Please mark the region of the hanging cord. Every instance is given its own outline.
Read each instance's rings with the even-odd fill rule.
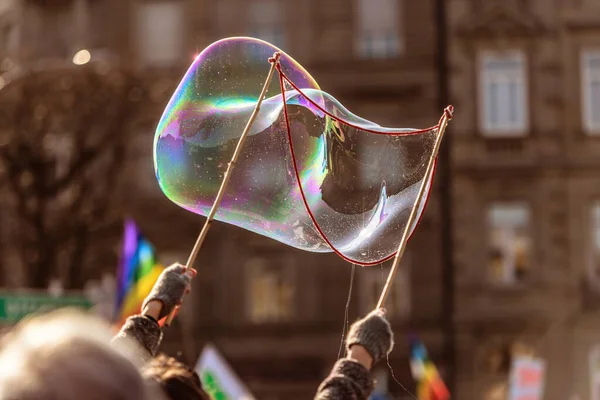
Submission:
[[[342,353],[344,348],[344,343],[346,335],[348,331],[349,319],[349,309],[351,301],[351,298],[353,290],[353,285],[355,274],[356,265],[353,263],[351,271],[351,276],[349,290],[346,304],[345,309],[345,315],[340,345],[337,358],[338,360],[342,357]]]
[[[416,396],[416,395],[409,391],[395,376],[394,371],[390,363],[389,358],[389,353],[386,357],[387,364],[388,368],[390,371],[392,378],[406,393],[410,395],[413,400],[419,400]]]
[[[414,400],[419,400],[416,396],[415,394],[414,394],[403,385],[396,377],[393,369],[390,363],[389,354],[387,354],[386,357],[386,362],[392,378],[394,382],[395,382]],[[384,280],[385,279],[385,275],[384,271],[383,264],[380,265],[381,276]]]

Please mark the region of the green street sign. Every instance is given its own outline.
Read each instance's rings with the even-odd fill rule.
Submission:
[[[45,312],[60,308],[69,307],[74,307],[88,309],[93,306],[92,302],[82,295],[68,295],[56,297],[43,292],[39,293],[33,292],[0,292],[0,323],[16,323],[28,315],[35,313]]]

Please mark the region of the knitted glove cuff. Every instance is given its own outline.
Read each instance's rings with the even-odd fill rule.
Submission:
[[[158,324],[149,318],[144,316],[137,315],[128,318],[123,326],[111,343],[119,345],[129,346],[131,339],[140,346],[142,351],[137,355],[145,362],[155,355],[157,350],[161,343],[163,334]]]
[[[143,310],[150,301],[161,301],[163,305],[158,320],[160,320],[169,314],[181,301],[192,278],[185,274],[186,268],[178,264],[165,269],[159,277],[151,292],[145,300],[142,307]]]
[[[360,345],[366,349],[368,353],[372,356],[374,363],[387,356],[393,350],[393,333],[391,327],[382,310],[377,310],[372,312],[364,318],[353,324],[349,332],[346,342],[348,351],[354,345]]]

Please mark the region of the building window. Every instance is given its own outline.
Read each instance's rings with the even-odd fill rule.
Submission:
[[[522,203],[493,203],[488,210],[487,220],[489,233],[489,275],[492,282],[504,284],[512,284],[522,282],[527,279],[530,269],[531,240],[530,235],[530,211],[528,206]]]
[[[9,56],[11,55],[11,47],[10,43],[15,31],[14,25],[8,22],[0,23],[0,75],[4,72],[9,69],[5,60],[9,60]]]
[[[588,281],[591,287],[597,290],[600,290],[600,202],[593,205],[591,211],[591,237],[592,239],[590,249],[591,247],[588,269]]]
[[[3,65],[7,63],[2,61],[4,61],[15,55],[15,51],[17,48],[17,25],[12,15],[2,15],[2,11],[0,9],[0,73],[2,73]]]
[[[273,260],[269,258],[256,257],[249,260],[246,265],[247,281],[247,311],[248,319],[255,323],[283,322],[288,321],[293,317],[294,309],[295,290],[294,281],[294,266],[289,262],[282,263],[282,265],[274,265]]]
[[[248,17],[249,31],[251,36],[261,39],[283,49],[286,45],[285,30],[285,16],[282,0],[254,0],[248,3]]]
[[[145,65],[162,67],[176,64],[182,60],[182,55],[184,51],[184,39],[185,35],[184,24],[184,13],[183,2],[179,1],[155,1],[151,2],[139,2],[137,11],[136,40],[138,47],[140,62]]]
[[[518,51],[498,53],[488,52],[482,54],[480,61],[480,105],[481,127],[484,134],[490,136],[498,136],[509,137],[522,136],[527,133],[528,121],[528,111],[526,69],[525,57],[523,53]]]
[[[595,345],[589,353],[589,367],[590,389],[590,400],[600,400],[600,345]]]
[[[592,134],[600,134],[600,50],[594,51],[585,51],[582,55],[582,75],[583,125],[587,133]]]
[[[385,306],[388,317],[396,319],[406,319],[410,316],[411,306],[411,291],[409,267],[410,263],[406,254],[398,269],[395,279],[394,286],[391,290]],[[361,284],[362,298],[361,303],[364,307],[362,311],[363,314],[370,312],[377,303],[387,280],[390,268],[382,268],[374,267],[368,270],[361,277]]]
[[[356,52],[363,58],[390,58],[397,57],[401,51],[400,33],[398,24],[400,17],[399,0],[357,0],[356,12],[357,24]]]

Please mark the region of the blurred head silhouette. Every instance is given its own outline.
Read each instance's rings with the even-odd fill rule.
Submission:
[[[96,318],[74,310],[62,310],[31,318],[21,323],[3,338],[0,345],[0,399],[5,400],[148,400],[163,400],[159,389],[143,380],[136,365],[135,344],[129,343],[115,347],[110,345],[112,333],[109,327]]]
[[[156,381],[161,387],[170,400],[210,400],[210,397],[204,392],[199,377],[192,369],[173,358],[164,355],[160,355],[149,362],[143,372],[144,377]]]

